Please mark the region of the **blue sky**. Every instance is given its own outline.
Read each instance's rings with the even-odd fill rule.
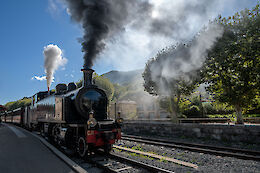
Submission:
[[[70,17],[66,12],[66,7],[56,0],[9,0],[7,1],[2,1],[0,8],[0,22],[1,20],[0,35],[1,40],[0,43],[0,72],[1,76],[0,85],[0,104],[4,104],[7,102],[23,98],[25,96],[30,96],[39,91],[46,90],[46,81],[31,80],[34,75],[41,76],[45,75],[43,63],[44,63],[43,52],[44,46],[51,44],[56,44],[63,50],[63,56],[67,58],[68,62],[65,67],[56,71],[55,75],[55,81],[50,88],[54,88],[56,84],[60,82],[67,83],[73,81],[78,81],[81,77],[80,69],[82,68],[83,63],[81,47],[77,40],[83,35],[79,25],[74,22],[71,22]],[[97,62],[93,68],[100,74],[113,70],[130,70],[144,66],[144,61],[129,60],[131,62],[139,63],[131,68],[125,68],[122,66],[113,65],[115,62],[107,60],[103,62],[101,57],[101,60]],[[244,1],[237,0],[232,3],[236,5],[226,8],[222,8],[219,12],[226,16],[231,15],[235,12],[245,8],[252,8],[257,2],[253,0]],[[114,53],[116,49],[113,52],[113,45],[110,49],[110,53]],[[102,56],[104,61],[106,55],[106,51]],[[138,56],[138,51],[136,51],[134,56]],[[122,54],[122,52],[118,52],[117,53]]]

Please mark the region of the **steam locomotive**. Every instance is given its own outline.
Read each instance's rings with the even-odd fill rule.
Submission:
[[[32,96],[32,102],[30,106],[3,113],[1,116],[2,122],[8,122],[17,124],[29,129],[38,130],[42,135],[47,137],[52,141],[61,146],[72,150],[76,150],[80,157],[86,157],[89,151],[93,151],[99,148],[103,148],[105,152],[110,152],[112,145],[117,140],[121,138],[121,127],[122,119],[119,117],[114,120],[108,119],[107,110],[108,99],[104,91],[92,83],[92,75],[95,70],[89,69],[82,69],[84,77],[82,88],[77,88],[74,83],[64,84],[57,84],[55,93],[51,92],[40,92]]]

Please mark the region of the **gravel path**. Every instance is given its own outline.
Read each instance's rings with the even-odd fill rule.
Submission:
[[[173,148],[164,147],[145,144],[123,140],[121,140],[116,144],[126,147],[140,150],[148,152],[152,152],[156,154],[170,157],[184,161],[196,164],[200,167],[196,171],[196,169],[186,167],[169,162],[166,161],[153,159],[142,156],[121,151],[114,149],[114,153],[139,161],[166,169],[171,170],[177,173],[200,172],[209,173],[238,173],[236,172],[243,173],[260,173],[260,162],[248,160],[244,160],[230,157],[224,157],[213,155],[189,151]]]

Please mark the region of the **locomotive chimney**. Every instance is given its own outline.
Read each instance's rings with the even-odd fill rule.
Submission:
[[[84,79],[83,80],[83,84],[81,84],[85,87],[92,85],[92,75],[94,71],[94,70],[89,68],[85,68],[80,70],[83,71],[83,75]]]

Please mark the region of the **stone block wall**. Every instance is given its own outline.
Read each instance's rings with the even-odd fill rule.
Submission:
[[[121,131],[127,134],[140,135],[147,135],[171,137],[186,137],[199,138],[212,139],[226,141],[237,142],[256,143],[260,144],[260,125],[230,125],[208,124],[193,124],[189,123],[185,124],[173,124],[169,122],[151,122],[130,121],[128,122],[124,122],[124,124]]]

